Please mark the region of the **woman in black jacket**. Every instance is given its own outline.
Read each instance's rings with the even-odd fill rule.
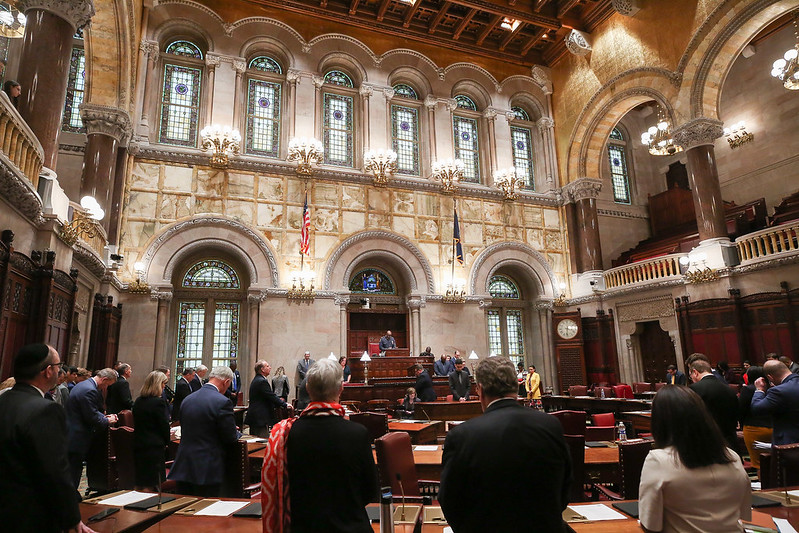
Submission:
[[[754,441],[771,442],[772,432],[772,421],[770,415],[762,415],[756,416],[751,414],[751,400],[756,389],[754,384],[758,377],[765,377],[762,367],[756,366],[751,366],[746,370],[747,382],[748,384],[742,387],[739,395],[740,417],[743,430],[743,435],[745,444],[750,456],[750,461],[752,466],[759,469],[760,465],[760,451],[754,447]]]
[[[156,489],[165,478],[166,447],[170,439],[170,431],[165,402],[162,397],[163,390],[167,382],[167,376],[159,371],[153,371],[147,377],[138,397],[133,406],[134,424],[135,484],[137,489]]]

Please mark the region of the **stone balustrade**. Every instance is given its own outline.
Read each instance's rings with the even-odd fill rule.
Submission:
[[[6,96],[3,92],[0,96],[0,150],[19,171],[23,177],[28,179],[36,190],[43,163],[43,149],[39,141]]]
[[[682,277],[679,260],[688,254],[672,254],[612,268],[604,272],[605,288],[610,289],[630,285],[670,279],[677,279]]]
[[[741,263],[746,264],[774,256],[790,253],[796,253],[799,249],[799,221],[795,221],[741,236],[735,240]]]

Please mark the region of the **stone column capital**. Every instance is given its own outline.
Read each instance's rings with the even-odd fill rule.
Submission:
[[[564,39],[566,47],[571,54],[578,56],[584,56],[589,54],[592,50],[592,46],[590,36],[588,33],[573,29]]]
[[[350,294],[337,294],[334,298],[334,304],[341,307],[345,310],[350,301]]]
[[[539,119],[536,124],[540,132],[543,133],[554,128],[554,121],[551,117],[544,116]]]
[[[426,108],[433,110],[438,104],[438,98],[435,97],[431,95],[427,95],[429,96],[426,96],[423,103]]]
[[[546,95],[552,94],[553,90],[552,82],[549,68],[539,65],[534,65],[531,70],[531,76],[543,91]]]
[[[368,98],[372,96],[374,92],[374,87],[370,85],[364,85],[366,84],[359,86],[359,95],[360,95],[365,98]]]
[[[550,312],[554,310],[554,304],[553,300],[542,299],[537,301],[533,304],[533,308],[540,311],[550,311]]]
[[[27,14],[28,11],[38,9],[49,12],[63,19],[72,25],[75,30],[81,29],[88,25],[95,14],[95,8],[92,0],[19,0],[16,7],[23,13]]]
[[[704,117],[698,117],[687,122],[681,125],[674,130],[673,135],[675,143],[683,147],[684,151],[695,147],[705,145],[713,145],[715,140],[723,135],[723,122],[718,120]]]
[[[292,69],[288,69],[286,73],[286,80],[290,83],[294,84],[298,84],[302,73],[298,70]]]
[[[132,134],[131,120],[127,112],[121,109],[89,103],[82,103],[80,107],[80,115],[83,123],[87,130],[87,135],[94,134],[103,134],[114,138],[121,144],[125,144]]]
[[[458,107],[458,103],[456,99],[452,98],[450,99],[443,99],[441,100],[445,105],[450,112],[454,112]]]
[[[205,65],[212,69],[216,68],[220,65],[223,58],[219,55],[208,52],[206,55],[205,60]]]
[[[485,109],[482,116],[490,121],[492,121],[498,116],[499,112],[500,111],[495,108],[489,107]]]
[[[313,75],[312,78],[313,83],[317,89],[321,89],[325,82],[323,77],[315,75]]]
[[[234,71],[238,74],[242,74],[246,71],[247,67],[246,61],[242,58],[237,59],[233,59],[232,63],[232,67]]]
[[[393,88],[389,87],[385,87],[382,89],[382,93],[384,97],[387,102],[391,100],[395,95],[396,91]]]
[[[151,290],[150,295],[151,300],[158,300],[160,304],[161,302],[166,303],[170,302],[173,298],[173,293],[169,290],[155,288]]]
[[[575,203],[581,200],[586,199],[597,198],[601,190],[602,186],[601,180],[593,178],[583,177],[569,183],[563,187],[563,199],[565,203]]]
[[[157,41],[143,39],[140,43],[139,49],[146,55],[148,59],[153,61],[157,61],[159,56],[159,46]]]
[[[426,306],[426,301],[424,297],[409,297],[406,302],[408,308],[413,311],[417,311],[421,308]]]
[[[629,17],[634,16],[640,9],[639,5],[637,0],[611,0],[611,4],[614,10],[615,10],[622,15]]]

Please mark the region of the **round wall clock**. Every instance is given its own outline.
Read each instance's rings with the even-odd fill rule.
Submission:
[[[570,319],[562,319],[557,325],[556,331],[561,338],[566,339],[572,339],[577,335],[579,328],[578,324],[574,320]]]

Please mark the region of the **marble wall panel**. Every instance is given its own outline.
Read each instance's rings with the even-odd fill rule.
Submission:
[[[416,218],[416,239],[422,241],[432,241],[437,242],[440,236],[440,231],[438,219],[426,218]]]
[[[196,182],[197,183],[196,192],[199,194],[210,196],[216,196],[221,197],[226,196],[225,175],[223,171],[200,169],[198,168]]]
[[[505,240],[505,235],[504,226],[497,225],[485,224],[484,227],[484,244],[487,245],[493,244],[493,243]]]
[[[414,203],[414,193],[405,191],[395,191],[393,201],[394,199],[393,209],[395,213],[410,214],[415,214]]]
[[[393,216],[393,230],[398,233],[412,240],[413,240],[415,234],[414,219],[413,217],[407,217]]]
[[[482,202],[478,200],[470,200],[462,200],[458,202],[458,212],[459,220],[464,221],[482,221],[484,218],[484,214]]]
[[[369,188],[367,191],[368,203],[368,209],[371,211],[375,211],[383,213],[392,211],[391,196],[390,191],[386,189]]]
[[[165,166],[164,173],[163,189],[168,190],[184,192],[192,192],[193,176],[194,171],[192,167]]]
[[[389,214],[381,213],[368,213],[368,227],[372,228],[389,229],[391,226],[391,218]]]
[[[314,208],[312,211],[312,221],[311,225],[314,230],[318,232],[329,233],[339,233],[339,211],[336,209],[328,209]]]
[[[126,206],[126,214],[131,217],[156,218],[156,208],[158,205],[157,199],[158,197],[157,193],[131,191],[129,195],[128,202]]]
[[[535,249],[539,250],[543,249],[544,237],[544,232],[541,230],[532,229],[528,229],[526,232],[526,240],[529,245]]]
[[[287,190],[285,200],[290,203],[304,204],[306,190],[310,189],[310,185],[305,180],[293,179],[287,179]],[[310,193],[308,197],[311,197]]]
[[[563,275],[562,274],[566,271],[563,254],[552,253],[548,253],[544,255],[554,271],[561,274],[561,278]]]
[[[437,195],[419,193],[415,193],[415,200],[416,214],[423,216],[439,216],[439,209],[440,207],[438,197]]]
[[[335,207],[339,207],[339,189],[336,184],[322,183],[316,183],[313,188],[313,194],[309,196],[309,202],[312,202],[314,206]]]
[[[524,237],[525,233],[523,228],[515,227],[505,227],[505,236],[507,240],[524,241]]]
[[[444,195],[445,196],[439,196],[440,216],[447,218],[452,218],[453,216],[455,202],[453,197]],[[462,219],[462,216],[459,212],[459,215]]]
[[[562,249],[563,244],[563,240],[559,232],[549,231],[544,232],[544,239],[545,249],[550,250],[557,251]]]
[[[267,204],[259,203],[257,206],[257,224],[259,227],[278,228],[283,228],[285,225],[285,217],[284,213],[285,207],[281,204]]]
[[[195,197],[195,201],[194,214],[201,213],[216,213],[220,214],[224,212],[224,202],[221,198],[211,197]]]
[[[278,178],[259,176],[258,179],[258,198],[274,201],[284,201],[285,184],[283,178]]]
[[[488,239],[488,233],[484,236],[483,225],[479,224],[465,224],[461,223],[461,237],[463,242],[473,245],[484,243],[484,238]],[[444,235],[450,238],[452,237],[451,223],[448,223],[449,231],[445,230]],[[489,232],[488,227],[490,226],[486,226],[486,233]],[[501,227],[498,227],[500,234],[501,236]]]
[[[303,206],[287,206],[286,209],[287,223],[287,227],[292,229],[301,230],[302,225],[303,211]]]
[[[229,173],[228,176],[228,195],[233,196],[251,198],[255,196],[255,176],[251,174]]]
[[[252,225],[254,218],[255,204],[252,202],[233,200],[228,199],[226,203],[226,215],[248,225]]]
[[[266,230],[261,233],[264,237],[271,245],[274,249],[276,254],[282,254],[282,247],[284,231],[280,231]]]
[[[366,210],[366,192],[365,188],[346,185],[342,187],[342,206],[354,210]]]
[[[543,209],[544,219],[544,227],[551,229],[558,229],[560,226],[560,219],[559,212],[554,209]]]
[[[131,188],[142,189],[157,189],[159,185],[161,165],[141,162],[135,162],[131,169],[130,184]]]
[[[123,242],[125,248],[143,248],[149,240],[155,234],[156,223],[152,221],[134,221],[128,220],[127,224],[123,227],[121,234],[121,242]]]
[[[486,222],[495,223],[500,223],[507,224],[507,217],[502,203],[483,202],[483,218]]]
[[[174,220],[190,215],[191,209],[193,202],[191,195],[161,194],[161,206],[159,218]]]
[[[420,243],[418,246],[420,250],[428,260],[431,265],[438,265],[440,261],[440,245],[436,243]]]
[[[343,234],[348,235],[362,230],[365,226],[365,214],[362,212],[358,212],[344,211],[342,215],[342,224],[341,229]]]
[[[339,238],[336,236],[316,235],[314,241],[314,257],[319,258],[326,258],[339,243]]]
[[[524,206],[524,213],[523,222],[526,227],[530,227],[539,228],[543,226],[543,212],[541,208],[536,207]]]

